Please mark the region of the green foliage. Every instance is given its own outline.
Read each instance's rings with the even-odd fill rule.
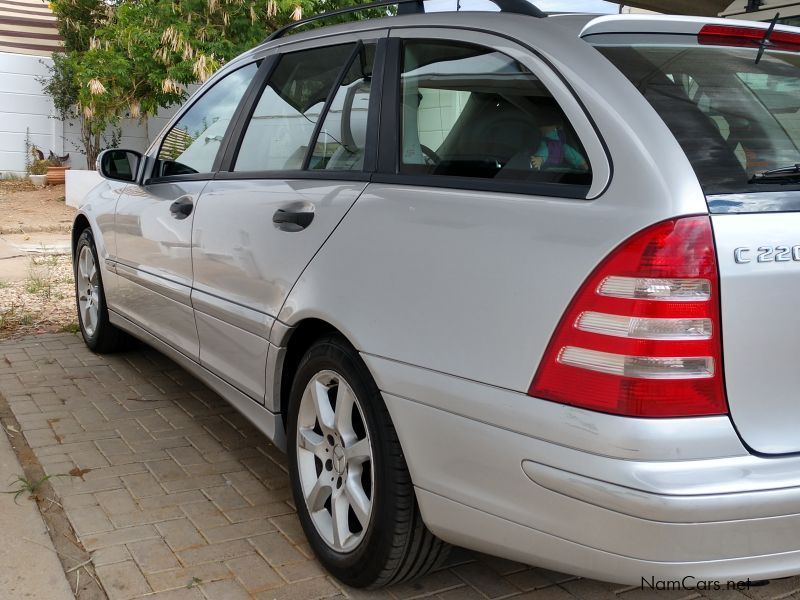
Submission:
[[[4,492],[2,493],[13,494],[15,503],[17,502],[19,496],[26,493],[31,497],[35,496],[43,484],[53,476],[61,476],[59,475],[47,475],[38,481],[32,482],[21,476],[18,476],[14,482],[10,485],[17,485],[18,489]]]
[[[102,135],[109,127],[116,128],[123,116],[145,119],[159,110],[181,102],[186,98],[188,85],[207,80],[219,67],[243,52],[259,44],[272,31],[299,18],[357,3],[353,0],[52,0],[51,6],[58,19],[59,30],[65,41],[66,54],[56,54],[49,76],[43,84],[61,118],[77,118],[81,120],[84,149],[88,163],[92,165],[104,142]],[[390,11],[373,11],[337,18],[337,21],[384,15]]]
[[[109,20],[116,2],[101,0],[56,0],[49,3],[51,9],[57,18],[57,24],[59,32],[65,43],[65,48],[68,53],[87,51],[90,47],[92,38],[94,37],[98,28]]]
[[[79,116],[78,107],[79,94],[76,64],[79,53],[55,53],[52,57],[52,64],[46,64],[49,72],[48,76],[41,78],[40,81],[46,94],[53,100],[55,110],[60,119],[65,120]]]
[[[46,175],[48,171],[49,166],[51,166],[49,161],[45,159],[42,159],[33,161],[29,169],[29,174],[34,175]]]

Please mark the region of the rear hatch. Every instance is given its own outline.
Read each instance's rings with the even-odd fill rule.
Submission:
[[[800,82],[800,29],[777,26],[771,31],[767,24],[691,19],[620,21],[605,19],[584,29],[583,38],[595,45],[639,90],[671,129],[693,166],[706,195],[713,226],[719,265],[724,372],[731,417],[744,442],[757,453],[775,454],[800,452],[800,165]]]

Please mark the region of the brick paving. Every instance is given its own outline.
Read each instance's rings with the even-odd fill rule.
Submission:
[[[676,598],[698,598],[696,592],[656,593],[578,578],[456,549],[446,567],[418,581],[375,592],[348,589],[326,575],[312,556],[293,509],[284,455],[240,415],[191,375],[157,352],[145,349],[113,356],[97,356],[88,351],[79,337],[68,334],[38,336],[0,343],[0,389],[22,427],[25,438],[48,474],[83,473],[50,479],[81,543],[92,553],[96,571],[110,599],[149,598],[163,600],[370,598],[462,600],[512,598],[542,600],[619,598],[629,600],[660,594]],[[723,591],[724,598],[800,598],[800,578],[791,578],[743,593]]]

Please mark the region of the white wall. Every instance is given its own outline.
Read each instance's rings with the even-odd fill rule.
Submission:
[[[119,147],[133,150],[144,151],[157,136],[178,108],[173,107],[162,111],[146,120],[141,121],[137,119],[123,119],[121,126],[121,138],[119,142]],[[80,139],[80,126],[78,122],[68,121],[63,124],[63,143],[64,153],[70,153],[70,160],[69,165],[74,169],[86,169],[86,158],[81,154],[82,146]],[[4,169],[0,161],[0,172]],[[111,136],[109,132],[107,138],[110,142]]]
[[[51,117],[54,113],[52,102],[43,92],[36,78],[47,75],[48,70],[43,62],[50,62],[48,58],[0,52],[0,177],[7,173],[21,176],[25,174],[25,136],[26,128],[30,129],[31,142],[47,155],[50,149],[60,155],[70,153],[69,165],[74,169],[86,169],[85,157],[81,154],[79,123],[63,122]],[[178,108],[174,106],[143,122],[126,118],[122,124],[122,135],[120,147],[144,151],[159,133]],[[194,91],[197,86],[191,86],[190,91]]]
[[[21,175],[25,169],[25,136],[26,128],[30,128],[31,142],[46,151],[52,149],[57,152],[62,152],[61,122],[49,118],[53,111],[51,101],[42,91],[35,77],[46,75],[48,68],[41,62],[50,60],[42,57],[6,53],[0,53],[0,173],[11,172]]]

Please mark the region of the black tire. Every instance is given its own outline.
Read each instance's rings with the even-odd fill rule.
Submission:
[[[293,382],[288,409],[287,443],[292,491],[302,527],[316,556],[331,574],[347,585],[358,588],[375,588],[410,580],[425,574],[442,563],[449,552],[449,545],[435,537],[426,527],[421,518],[411,480],[399,440],[380,392],[360,356],[345,339],[337,335],[329,335],[314,343],[300,362]],[[358,546],[348,552],[338,552],[326,543],[314,525],[302,491],[299,472],[297,444],[298,418],[302,395],[309,381],[321,371],[335,371],[346,380],[358,399],[366,429],[372,442],[374,481],[372,485],[372,510],[370,521]]]
[[[76,309],[79,327],[84,340],[88,348],[94,352],[100,354],[111,353],[126,349],[130,344],[130,339],[127,334],[113,325],[109,319],[98,256],[91,229],[87,227],[81,234],[76,245],[73,256],[73,273],[75,280],[75,289]],[[83,248],[87,248],[92,253],[97,270],[98,296],[98,322],[92,334],[87,333],[80,310],[78,281],[78,259]]]

